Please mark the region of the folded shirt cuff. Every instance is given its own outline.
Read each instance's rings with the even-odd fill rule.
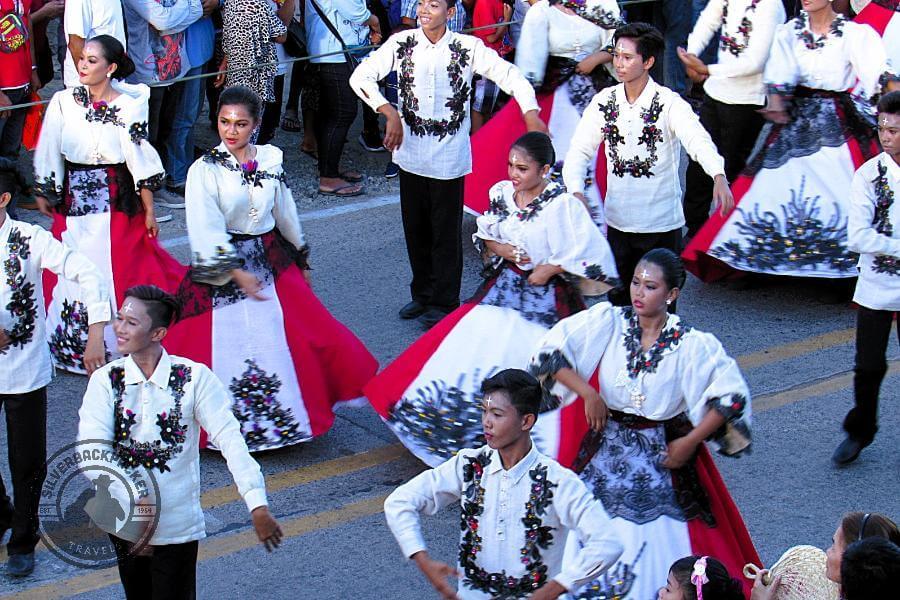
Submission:
[[[244,494],[243,498],[250,512],[261,506],[268,506],[265,488],[254,488]]]
[[[94,303],[88,306],[88,324],[91,325],[98,323],[106,323],[112,320],[112,309],[109,301]]]
[[[405,557],[410,559],[414,554],[428,549],[423,538],[419,532],[411,532],[413,531],[396,536],[397,541]]]

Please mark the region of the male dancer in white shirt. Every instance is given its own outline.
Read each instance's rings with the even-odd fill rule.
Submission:
[[[679,166],[682,146],[713,180],[713,201],[725,211],[731,210],[734,200],[725,176],[724,163],[708,133],[702,126],[688,103],[673,91],[656,83],[648,74],[663,50],[663,36],[653,27],[645,23],[631,23],[617,29],[614,35],[614,67],[621,84],[604,89],[596,94],[585,111],[571,141],[562,172],[565,184],[569,191],[584,200],[585,177],[601,143],[605,143],[607,187],[604,209],[608,226],[607,236],[620,273],[632,273],[643,254],[654,248],[667,248],[679,254],[682,249],[682,228],[685,222],[683,210]],[[630,305],[627,279],[623,286],[610,291],[609,298],[612,303],[620,306]]]
[[[128,289],[113,325],[119,352],[125,355],[92,374],[79,413],[78,442],[111,446],[117,465],[126,470],[144,469],[152,473],[158,487],[158,521],[149,540],[143,539],[147,532],[129,530],[109,531],[110,524],[94,522],[108,533],[115,548],[121,580],[127,600],[150,598],[195,598],[198,540],[206,536],[199,489],[199,439],[201,426],[225,458],[239,492],[251,514],[252,523],[258,538],[269,551],[278,546],[283,532],[268,510],[264,479],[258,464],[250,455],[238,423],[231,410],[231,398],[219,379],[204,365],[167,353],[160,344],[170,325],[179,318],[177,300],[155,286],[143,285]],[[109,491],[123,507],[133,505],[128,490],[114,484]],[[90,476],[104,471],[84,469]],[[152,551],[149,557],[144,550],[147,545]]]
[[[393,153],[393,160],[400,168],[400,191],[403,225],[413,278],[410,287],[412,300],[399,311],[400,317],[406,319],[418,318],[428,328],[458,307],[462,268],[461,232],[464,177],[472,168],[470,140],[470,99],[472,77],[477,74],[489,79],[515,98],[521,107],[528,130],[548,131],[538,115],[539,109],[532,87],[515,66],[501,58],[476,37],[452,32],[447,27],[448,19],[456,13],[456,0],[423,0],[417,5],[419,28],[397,33],[363,61],[350,77],[350,86],[371,108],[387,117],[384,145]],[[393,71],[398,73],[399,111],[379,92],[378,82]]]
[[[443,464],[423,473],[398,488],[385,500],[385,514],[389,525],[405,556],[414,561],[441,597],[465,600],[501,597],[546,600],[577,589],[613,565],[622,552],[622,546],[613,535],[608,515],[577,475],[537,451],[529,434],[537,419],[541,401],[541,390],[537,380],[523,370],[507,369],[483,381],[483,425],[487,447],[464,450]],[[458,569],[429,557],[420,528],[419,514],[433,515],[456,500],[461,504],[461,531]],[[580,549],[562,561],[568,533],[576,531]],[[460,576],[456,593],[446,578]]]
[[[850,250],[859,253],[859,276],[853,301],[858,305],[854,386],[855,405],[846,416],[843,426],[847,436],[834,452],[833,461],[836,466],[845,466],[856,460],[862,449],[873,442],[877,429],[877,413],[880,387],[887,371],[886,352],[893,320],[900,309],[900,230],[894,227],[900,220],[900,103],[900,90],[883,95],[878,104],[878,135],[884,152],[864,163],[855,173],[851,188],[848,228],[848,245]]]
[[[709,0],[688,38],[687,49],[679,48],[678,54],[690,78],[696,83],[703,83],[703,101],[700,112],[700,122],[708,131],[724,159],[726,177],[732,182],[744,167],[764,122],[759,112],[765,103],[766,89],[762,78],[776,29],[786,18],[782,0]],[[695,235],[710,215],[711,183],[697,162],[691,161],[687,172],[684,209],[689,238]],[[718,62],[707,65],[698,57],[712,40],[719,40]]]
[[[38,514],[41,490],[46,474],[46,388],[53,375],[45,325],[46,319],[42,280],[43,268],[78,283],[86,306],[72,308],[77,313],[86,308],[85,325],[88,329],[88,339],[83,359],[85,369],[90,373],[104,364],[103,330],[111,315],[111,305],[106,284],[101,275],[88,258],[70,249],[41,227],[12,219],[5,213],[13,195],[23,182],[13,166],[5,164],[0,168],[0,263],[4,272],[0,278],[0,406],[6,410],[7,435],[14,502],[11,503],[6,487],[0,477],[0,539],[10,527],[13,531],[7,546],[8,558],[6,572],[14,576],[26,576],[34,570],[34,549],[38,541]]]

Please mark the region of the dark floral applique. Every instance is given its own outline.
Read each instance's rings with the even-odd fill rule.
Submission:
[[[489,200],[489,204],[488,213],[494,215],[503,220],[509,216],[510,212],[504,196],[503,190],[498,188],[493,190]]]
[[[894,202],[894,193],[889,184],[887,167],[879,160],[877,164],[878,170],[878,175],[873,182],[876,197],[875,212],[872,224],[878,233],[889,237],[893,236],[893,226],[890,219],[890,210]],[[874,272],[896,276],[900,275],[900,258],[888,255],[876,255],[873,261],[873,268]]]
[[[706,403],[708,408],[717,412],[725,418],[725,423],[711,437],[719,446],[720,453],[731,456],[745,452],[749,452],[752,436],[749,428],[743,418],[748,400],[743,394],[736,393],[718,397],[709,398]]]
[[[801,180],[800,190],[791,190],[791,201],[782,209],[783,220],[769,210],[760,215],[758,204],[753,210],[736,208],[743,221],[734,223],[747,245],[739,239],[732,239],[709,250],[709,254],[733,265],[763,272],[778,272],[786,267],[792,270],[821,267],[840,272],[847,272],[856,268],[858,256],[848,250],[847,243],[847,220],[837,202],[833,206],[833,214],[827,223],[819,218],[818,197],[804,197],[805,175]]]
[[[520,559],[526,570],[525,574],[518,578],[508,575],[505,570],[500,572],[489,572],[478,566],[478,554],[482,549],[479,518],[483,515],[485,490],[481,483],[485,468],[490,464],[491,454],[486,451],[472,457],[465,457],[466,463],[463,468],[463,481],[467,484],[461,504],[460,526],[463,533],[459,553],[459,563],[465,574],[463,585],[471,589],[486,593],[495,599],[512,600],[529,596],[547,582],[548,570],[542,559],[541,551],[550,547],[554,541],[552,527],[544,525],[543,519],[552,503],[553,489],[558,485],[548,480],[546,465],[538,464],[528,472],[531,482],[531,492],[525,506],[525,515],[521,520],[525,530],[525,542],[519,553]]]
[[[612,173],[618,177],[624,177],[626,174],[636,178],[644,177],[651,178],[654,174],[652,169],[658,161],[657,148],[659,143],[663,141],[662,131],[657,124],[663,108],[658,91],[654,94],[649,107],[641,111],[641,118],[644,124],[637,143],[646,147],[648,151],[648,156],[642,160],[638,156],[628,159],[624,159],[620,156],[618,147],[626,141],[619,129],[617,122],[619,115],[619,111],[615,90],[610,93],[610,97],[606,104],[597,107],[603,113],[605,121],[602,131],[609,157],[612,164]]]
[[[621,280],[617,277],[610,276],[606,274],[602,266],[595,264],[589,264],[582,261],[583,275],[586,279],[589,279],[607,284],[613,287],[617,287],[621,284]]]
[[[147,121],[132,123],[129,129],[129,135],[132,143],[139,144],[144,141],[149,139],[148,123]]]
[[[264,180],[273,180],[286,183],[286,177],[283,171],[276,172],[263,170],[259,169],[259,163],[255,160],[251,160],[239,165],[230,153],[221,151],[214,147],[203,156],[203,160],[208,163],[222,167],[230,171],[240,173],[242,185],[262,187]]]
[[[630,306],[621,310],[628,323],[624,336],[624,345],[627,355],[627,374],[633,380],[641,373],[654,373],[664,356],[665,351],[676,347],[692,327],[685,324],[680,319],[671,327],[664,327],[657,339],[647,352],[643,351],[641,342],[642,338],[642,329],[637,315]]]
[[[284,408],[278,398],[282,383],[276,374],[271,375],[259,367],[253,359],[245,359],[246,369],[239,378],[233,378],[229,387],[234,401],[232,411],[240,424],[248,448],[256,450],[275,445],[286,445],[309,439],[310,434],[301,430],[299,424],[293,417],[290,410]]]
[[[110,124],[121,127],[125,127],[124,121],[119,117],[120,107],[110,105],[105,101],[99,101],[91,104],[87,111],[85,117],[88,122],[104,124]]]
[[[56,184],[56,173],[52,171],[46,176],[42,176],[36,175],[33,186],[34,194],[48,199],[51,205],[56,205],[63,193],[63,187]]]
[[[10,312],[13,325],[7,329],[6,333],[10,340],[9,346],[22,348],[33,339],[37,314],[37,308],[34,283],[27,280],[23,262],[31,256],[30,237],[22,235],[18,228],[12,228],[6,243],[8,255],[3,264],[7,284],[11,292],[9,301],[6,306],[6,310]],[[7,350],[1,350],[0,354],[6,354]]]
[[[515,217],[520,221],[525,222],[530,221],[536,217],[547,205],[566,191],[562,184],[552,183],[547,185],[541,193],[525,207],[514,211]]]
[[[85,108],[90,108],[90,99],[88,89],[84,86],[79,86],[74,88],[72,95],[76,103]]]
[[[137,181],[135,185],[136,189],[146,189],[152,191],[156,191],[161,188],[165,178],[165,172],[161,172],[144,179]]]
[[[110,208],[109,188],[110,184],[108,171],[106,167],[92,169],[74,170],[69,173],[67,208],[66,215],[74,217],[109,212]]]
[[[749,45],[749,38],[753,28],[750,16],[756,9],[761,0],[751,0],[749,5],[745,9],[740,23],[737,30],[738,35],[726,35],[726,23],[728,16],[729,0],[725,0],[723,4],[722,14],[720,22],[721,29],[720,40],[720,47],[736,57],[743,53]],[[741,35],[741,41],[738,41],[737,36]]]
[[[55,363],[59,366],[73,368],[82,369],[89,327],[87,310],[84,304],[76,300],[63,299],[62,308],[60,312],[60,322],[50,336],[49,341],[49,347]],[[106,357],[107,362],[110,357],[108,351]]]
[[[588,9],[586,0],[550,0],[550,6],[559,4],[573,11],[578,16],[599,27],[609,30],[613,30],[624,24],[623,20],[613,12],[605,10],[598,4]]]
[[[173,408],[158,414],[156,424],[159,430],[160,439],[138,442],[131,438],[131,430],[136,422],[135,412],[122,406],[125,389],[125,371],[123,367],[112,367],[109,372],[110,381],[114,399],[115,425],[114,453],[120,465],[127,468],[135,468],[141,466],[148,469],[155,469],[163,473],[171,470],[167,463],[181,453],[186,436],[186,428],[182,421],[182,401],[185,385],[191,381],[192,368],[184,365],[172,364],[167,387],[173,399]]]
[[[838,14],[834,19],[831,24],[828,34],[817,37],[809,28],[809,16],[805,11],[801,11],[799,15],[794,19],[795,36],[810,50],[815,50],[823,48],[826,41],[832,37],[838,38],[843,36],[843,29],[847,19],[842,15]]]
[[[450,119],[424,118],[418,115],[419,105],[414,89],[414,63],[412,59],[415,46],[419,43],[413,35],[406,40],[399,42],[396,56],[400,61],[398,72],[398,86],[401,99],[401,116],[413,135],[423,137],[427,135],[436,136],[440,139],[458,133],[466,117],[471,89],[463,74],[470,62],[469,49],[464,48],[459,40],[450,42],[451,59],[447,71],[453,95],[445,101],[445,106],[451,109]]]
[[[643,542],[633,561],[629,564],[622,561],[617,562],[614,569],[607,570],[598,578],[587,584],[576,597],[576,600],[610,600],[627,598],[637,578],[635,568],[648,542]]]

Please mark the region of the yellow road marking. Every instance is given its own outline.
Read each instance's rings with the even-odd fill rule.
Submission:
[[[383,505],[386,495],[383,495],[348,504],[338,509],[280,521],[285,539],[336,526],[379,513],[383,510]],[[68,579],[34,587],[10,596],[17,599],[45,600],[69,597],[75,595],[99,590],[109,586],[120,583],[117,568],[112,567]],[[246,530],[238,533],[210,538],[202,542],[199,549],[198,562],[208,561],[259,546],[259,542],[252,531]]]
[[[747,370],[797,357],[854,341],[856,328],[838,330],[792,342],[778,345],[755,352],[743,355],[737,358],[737,362],[742,369]]]
[[[760,395],[752,399],[753,412],[763,412],[811,398],[830,394],[850,388],[853,384],[853,371],[848,371],[817,381],[778,392]],[[900,374],[900,361],[893,360],[888,363],[889,367],[886,377]]]

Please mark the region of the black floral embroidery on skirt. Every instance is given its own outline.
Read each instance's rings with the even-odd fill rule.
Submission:
[[[857,255],[849,251],[847,244],[847,220],[837,202],[833,206],[833,213],[828,222],[824,222],[819,216],[818,197],[806,197],[804,193],[805,179],[803,175],[799,190],[791,190],[791,200],[783,207],[781,218],[770,210],[760,214],[758,204],[751,209],[736,208],[741,220],[735,223],[739,233],[743,238],[731,239],[710,249],[709,254],[736,267],[765,272],[825,268],[843,273],[854,271],[858,261]]]
[[[54,205],[54,210],[65,217],[73,217],[113,210],[132,216],[143,213],[143,207],[132,176],[125,163],[96,165],[66,162],[61,201]]]
[[[88,334],[89,322],[88,313],[84,304],[77,300],[63,299],[62,308],[60,312],[60,322],[50,335],[49,342],[50,351],[56,364],[63,367],[82,369]],[[110,357],[107,351],[106,358],[108,361]]]
[[[232,411],[240,424],[242,433],[249,449],[256,450],[277,444],[286,445],[306,440],[311,437],[311,432],[302,431],[299,424],[290,411],[283,406],[277,397],[282,385],[277,374],[270,374],[260,368],[253,359],[245,359],[246,369],[239,378],[232,378],[229,388],[233,399]]]
[[[18,228],[12,228],[6,243],[8,256],[3,265],[6,278],[6,284],[11,292],[9,301],[5,308],[11,315],[13,325],[7,329],[6,333],[10,340],[10,346],[14,348],[22,348],[33,339],[37,314],[37,305],[35,297],[35,284],[27,280],[23,262],[31,256],[30,237],[24,236]],[[2,350],[0,355],[6,354],[7,350]]]
[[[553,489],[559,485],[547,479],[548,468],[544,465],[538,464],[528,472],[532,482],[530,495],[525,507],[525,516],[521,519],[525,530],[525,543],[518,553],[526,571],[521,577],[513,577],[504,572],[489,572],[478,565],[478,554],[482,549],[483,540],[480,533],[479,517],[484,514],[484,500],[485,490],[481,483],[484,471],[490,462],[490,453],[486,451],[474,457],[466,457],[467,462],[463,468],[463,481],[467,484],[461,504],[460,526],[463,533],[459,553],[459,563],[465,574],[463,586],[489,594],[493,599],[512,600],[528,597],[547,582],[548,568],[543,562],[541,551],[549,548],[554,542],[552,527],[544,525],[542,518],[552,504]]]

